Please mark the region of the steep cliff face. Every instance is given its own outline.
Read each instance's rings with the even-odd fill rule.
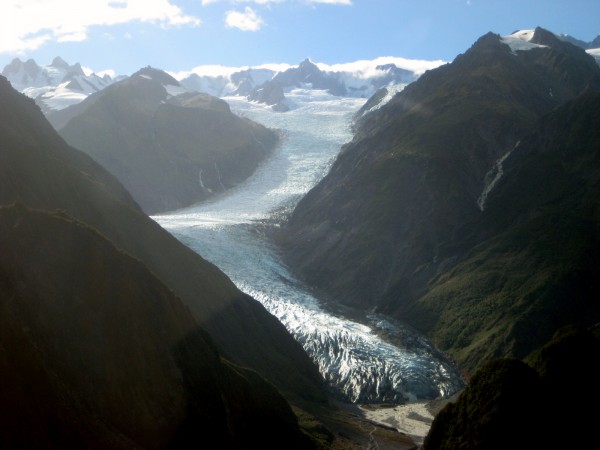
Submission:
[[[245,180],[271,152],[278,140],[277,135],[259,124],[233,114],[227,103],[208,94],[185,92],[178,82],[162,71],[147,68],[93,95],[80,104],[49,116],[49,120],[55,125],[64,139],[72,146],[90,155],[118,178],[147,213],[151,214],[181,208],[223,192]]]
[[[412,309],[418,300],[431,292],[442,275],[462,261],[477,244],[491,236],[479,222],[492,204],[488,197],[490,185],[502,170],[502,161],[536,125],[542,116],[564,102],[584,93],[600,90],[600,70],[591,57],[581,49],[560,41],[544,30],[537,29],[535,34],[542,44],[527,41],[526,50],[518,50],[513,41],[490,33],[479,39],[471,49],[450,64],[426,73],[383,107],[358,119],[354,140],[344,147],[328,175],[298,205],[280,237],[290,263],[308,282],[333,295],[339,302],[365,309],[373,308],[406,319],[409,310],[416,325],[430,333],[444,314],[430,315]],[[462,363],[472,357],[471,349],[458,356]],[[472,358],[471,367],[481,361],[482,354]]]
[[[156,277],[177,295],[190,310],[197,324],[210,332],[220,350],[231,360],[256,370],[292,398],[311,401],[323,399],[318,371],[301,347],[289,334],[281,324],[256,301],[241,293],[223,273],[182,244],[145,215],[118,181],[88,156],[68,146],[56,133],[32,101],[13,90],[5,79],[0,78],[0,135],[2,139],[0,150],[0,204],[9,204],[18,201],[32,208],[47,210],[60,210],[96,230],[112,242],[120,250],[143,262]]]
[[[139,261],[121,251],[96,231],[65,214],[32,210],[20,204],[0,207],[0,359],[0,396],[2,400],[0,442],[3,448],[161,448],[203,445],[208,436],[217,446],[227,448],[246,448],[250,446],[310,445],[298,429],[296,418],[285,400],[272,385],[257,375],[222,360],[210,337],[197,324],[188,308]],[[263,433],[264,427],[273,427],[273,433]]]

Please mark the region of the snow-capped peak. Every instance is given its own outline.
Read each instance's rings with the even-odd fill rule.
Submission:
[[[290,71],[302,74],[310,73],[316,76],[328,78],[330,82],[344,87],[339,89],[349,96],[370,97],[379,87],[401,83],[408,83],[419,77],[426,71],[442,65],[445,61],[412,60],[394,57],[382,57],[371,60],[361,60],[348,63],[331,65],[314,61],[307,57],[298,65],[294,66],[287,64],[266,64],[259,66],[232,67],[214,66],[199,66],[190,71],[171,74],[180,81],[182,85],[194,90],[205,92],[215,96],[240,95],[244,96],[265,83],[277,78],[279,82],[285,72]]]
[[[44,111],[51,110],[59,110],[83,100],[90,94],[102,89],[115,80],[109,76],[101,77],[93,73],[86,74],[79,63],[71,65],[60,57],[55,57],[51,64],[45,65],[38,65],[32,58],[24,63],[16,57],[1,73],[11,82],[13,87],[36,101]]]
[[[131,75],[131,79],[140,78],[153,81],[163,86],[169,97],[174,97],[192,91],[184,86],[171,75],[164,71],[148,66]]]
[[[508,45],[511,49],[513,53],[520,51],[525,51],[530,50],[536,48],[545,47],[544,45],[536,44],[531,42],[535,35],[535,30],[518,30],[510,35],[501,37],[501,42]]]
[[[50,65],[52,67],[68,70],[70,66],[66,61],[59,56],[55,57]]]

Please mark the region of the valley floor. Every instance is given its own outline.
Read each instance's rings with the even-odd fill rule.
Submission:
[[[418,446],[422,445],[424,439],[428,432],[434,417],[428,408],[428,402],[416,402],[403,405],[381,406],[363,405],[359,407],[365,418],[378,424],[395,428],[399,432],[409,436],[414,442]]]
[[[337,405],[341,413],[336,421],[327,425],[341,439],[342,445],[348,445],[348,440],[356,445],[355,449],[394,449],[415,450],[421,447],[435,416],[448,402],[456,400],[457,394],[448,399],[438,399],[431,401],[421,401],[399,405],[354,405],[346,403],[338,403]],[[351,422],[352,426],[348,426]]]

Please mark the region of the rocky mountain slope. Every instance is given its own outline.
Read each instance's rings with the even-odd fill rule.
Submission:
[[[600,68],[585,51],[561,40],[548,31],[538,28],[526,38],[486,34],[452,63],[428,72],[382,107],[358,119],[354,140],[344,147],[328,175],[299,204],[280,237],[290,263],[307,281],[347,305],[391,314],[428,332],[440,348],[447,351],[470,371],[489,357],[505,355],[521,357],[544,343],[567,318],[559,315],[569,304],[563,290],[554,294],[554,306],[550,307],[541,293],[552,291],[550,280],[557,280],[555,271],[536,273],[541,260],[549,267],[553,264],[542,243],[560,236],[561,214],[576,211],[577,204],[565,204],[543,220],[535,221],[528,212],[542,207],[540,190],[531,190],[532,177],[519,177],[510,198],[496,208],[492,199],[506,179],[507,165],[524,149],[525,135],[540,136],[540,142],[528,153],[539,154],[548,143],[542,136],[547,131],[538,120],[566,101],[600,90]],[[586,280],[580,292],[591,288],[591,253],[574,243],[573,252],[554,267],[574,287],[576,273]],[[592,152],[598,148],[594,135],[568,132],[585,128],[581,123],[562,126],[551,148],[564,153],[576,139],[582,139],[579,146]],[[453,293],[442,287],[465,262],[487,244],[487,252],[471,260],[471,278]],[[560,192],[566,180],[540,171],[535,179],[549,184],[544,192]],[[585,311],[597,313],[597,305],[575,294],[582,301],[569,318],[585,319]],[[581,161],[569,168],[576,180],[595,177],[593,166],[585,166],[589,173],[583,176]],[[589,230],[573,241],[595,246]],[[593,185],[571,180],[574,185],[584,186],[582,198],[589,198]],[[522,280],[530,280],[529,288],[502,292],[503,286],[522,286]],[[518,305],[509,310],[497,308],[500,298]],[[567,261],[580,261],[581,271],[569,272]],[[579,118],[564,109],[559,123]],[[589,105],[579,104],[585,115],[591,114]],[[529,251],[511,246],[528,242]],[[588,221],[592,216],[581,216],[581,227]],[[544,317],[544,325],[535,322],[535,318]],[[488,271],[477,274],[484,264]]]
[[[318,370],[299,345],[278,321],[256,301],[239,291],[223,273],[181,243],[144,214],[129,194],[115,178],[87,155],[68,146],[46,120],[34,102],[13,90],[6,79],[0,77],[0,133],[2,144],[0,154],[0,206],[18,201],[31,208],[52,211],[60,211],[100,233],[118,249],[144,264],[151,273],[189,308],[195,322],[210,333],[222,354],[235,363],[254,369],[274,384],[290,398],[303,402],[323,401]],[[98,273],[105,271],[108,278],[110,266],[98,261]],[[53,235],[47,234],[45,238],[52,241]]]
[[[206,199],[238,184],[252,174],[261,161],[270,154],[278,139],[275,133],[256,123],[233,114],[225,102],[207,94],[186,92],[175,79],[164,72],[146,67],[128,78],[90,96],[83,103],[47,116],[68,143],[90,155],[118,178],[148,214],[174,210]]]
[[[502,355],[524,358],[528,353],[544,344],[560,326],[573,322],[588,327],[600,320],[600,288],[598,222],[600,163],[600,136],[595,125],[600,118],[600,93],[584,95],[564,105],[542,118],[535,130],[523,138],[519,145],[503,163],[503,175],[489,194],[484,211],[457,233],[461,238],[447,254],[461,254],[461,248],[467,247],[468,251],[458,263],[431,282],[427,293],[405,312],[407,320],[413,321],[435,337],[441,347],[450,351],[471,368],[479,361]]]
[[[275,388],[255,373],[223,360],[209,336],[197,324],[188,308],[138,260],[120,250],[95,230],[62,212],[37,211],[18,204],[0,207],[0,349],[0,415],[3,425],[0,435],[0,445],[4,448],[92,448],[115,449],[136,448],[159,449],[203,446],[207,438],[219,448],[280,447],[311,448],[311,443],[301,432],[291,408]]]

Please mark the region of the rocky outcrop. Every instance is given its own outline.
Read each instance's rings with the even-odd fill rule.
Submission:
[[[274,81],[263,84],[259,87],[254,89],[247,95],[247,99],[250,101],[262,103],[272,106],[273,110],[280,112],[284,112],[289,110],[289,106],[285,102],[285,96],[283,86],[279,83]]]
[[[328,91],[331,95],[342,96],[346,95],[346,89],[344,85],[338,81],[336,77],[325,73],[318,68],[315,64],[306,58],[297,68],[292,68],[278,74],[271,80],[285,86],[294,86],[299,87],[305,85],[309,85],[314,89],[320,89]]]
[[[291,68],[283,72],[278,73],[270,80],[253,89],[247,96],[248,100],[267,104],[272,106],[273,110],[280,112],[288,111],[290,107],[286,100],[284,89],[304,87],[308,87],[312,89],[320,89],[328,91],[331,95],[343,96],[347,94],[345,86],[335,76],[323,72],[313,63],[309,59],[305,59],[298,67]]]

